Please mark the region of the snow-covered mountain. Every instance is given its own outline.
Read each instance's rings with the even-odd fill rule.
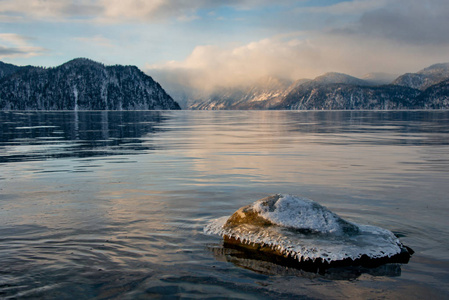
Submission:
[[[209,110],[232,109],[261,109],[269,107],[279,99],[283,98],[288,88],[292,84],[290,81],[272,77],[263,77],[253,84],[246,86],[242,86],[235,88],[221,88],[209,94],[189,101],[189,109]]]
[[[391,83],[397,85],[409,87],[421,90],[425,90],[431,86],[439,83],[448,79],[449,79],[449,63],[442,63],[438,64],[435,64],[420,71],[416,73],[407,73],[399,77]]]
[[[417,105],[425,109],[449,109],[449,79],[436,84],[431,86],[425,90],[418,96],[417,101]]]
[[[334,72],[329,72],[317,77],[313,80],[309,82],[315,85],[340,84],[357,85],[363,86],[370,85],[369,83],[363,80],[346,74]]]
[[[369,73],[362,76],[361,79],[362,79],[370,85],[383,85],[392,83],[398,76],[397,74],[384,73],[380,72],[372,72],[374,73]]]
[[[405,74],[396,78],[392,74],[378,73],[369,73],[361,79],[345,74],[332,72],[321,75],[312,80],[303,79],[288,85],[288,81],[271,78],[265,78],[250,86],[217,90],[213,93],[189,98],[187,108],[192,109],[308,109],[316,110],[330,109],[404,109],[449,108],[448,97],[449,63],[444,64],[435,64],[416,73]]]
[[[282,101],[270,108],[273,109],[301,109],[305,110],[338,109],[434,109],[449,108],[447,81],[441,81],[449,77],[449,64],[435,64],[416,73],[403,75],[399,77],[390,84],[379,84],[379,80],[375,80],[376,76],[387,80],[387,76],[379,75],[364,76],[363,80],[348,75],[336,73],[328,73],[318,77],[313,80],[300,85],[291,90]]]
[[[107,66],[85,58],[78,58],[54,68],[26,67],[18,67],[6,64],[0,65],[0,74],[4,74],[0,79],[0,110],[147,110],[170,109],[180,109],[179,105],[171,98],[157,82],[134,66]]]
[[[414,108],[414,99],[419,95],[419,91],[411,88],[391,85],[379,86],[355,85],[349,84],[333,83],[317,85],[312,82],[298,86],[285,96],[285,98],[271,109],[311,110],[338,110],[383,109],[399,109]]]

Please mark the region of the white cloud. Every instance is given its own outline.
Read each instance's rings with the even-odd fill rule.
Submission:
[[[27,37],[12,33],[2,33],[0,36],[0,58],[13,57],[29,57],[43,55],[47,50],[44,48],[30,45],[31,39]]]
[[[303,58],[310,57],[306,53],[311,51],[311,46],[305,42],[293,39],[285,42],[275,38],[262,40],[237,47],[222,48],[217,46],[197,46],[189,56],[183,61],[176,62],[174,61],[163,64],[147,66],[149,69],[161,71],[174,72],[180,72],[185,74],[184,83],[202,89],[212,89],[216,87],[237,85],[248,81],[255,80],[262,76],[275,75],[283,77],[290,77],[299,76],[296,72],[296,68],[293,63],[302,67],[303,72],[308,68],[307,63]]]

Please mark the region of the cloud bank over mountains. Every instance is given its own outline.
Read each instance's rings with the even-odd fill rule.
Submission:
[[[448,61],[449,37],[446,30],[449,26],[449,2],[442,0],[423,1],[413,0],[360,0],[342,2],[331,6],[296,8],[296,14],[310,20],[317,18],[328,18],[329,25],[315,29],[293,32],[281,34],[242,45],[223,47],[211,45],[197,46],[185,60],[148,65],[146,69],[169,87],[178,84],[192,86],[199,89],[212,89],[222,86],[231,86],[258,79],[265,76],[273,76],[294,80],[302,78],[313,78],[326,72],[335,71],[361,76],[369,72],[384,72],[398,74],[412,71],[437,62]]]
[[[266,0],[79,0],[2,0],[0,4],[0,24],[4,32],[0,35],[0,58],[16,64],[57,65],[74,57],[84,56],[107,63],[134,64],[144,69],[169,89],[192,88],[206,90],[249,83],[262,77],[271,76],[294,80],[302,78],[313,78],[321,74],[332,71],[345,73],[360,77],[369,72],[384,72],[398,74],[415,71],[437,62],[449,62],[449,17],[449,0],[385,0],[303,1],[283,0],[274,2]]]

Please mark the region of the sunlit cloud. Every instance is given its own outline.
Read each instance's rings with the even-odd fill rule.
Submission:
[[[327,72],[344,72],[358,77],[370,72],[384,72],[397,73],[417,71],[423,67],[447,59],[447,52],[440,47],[436,47],[417,45],[413,47],[377,38],[356,38],[350,35],[326,34],[312,33],[286,38],[273,37],[237,47],[199,46],[183,61],[173,61],[162,64],[152,65],[147,65],[147,73],[152,74],[166,86],[182,85],[204,90],[213,90],[217,88],[250,84],[258,80],[262,77],[271,76],[293,80],[308,78],[312,78]],[[419,55],[427,51],[431,51],[433,55]],[[366,55],[375,49],[375,55]]]
[[[80,55],[118,63],[135,64],[141,67],[146,64],[146,70],[165,86],[178,85],[205,90],[240,85],[256,81],[261,77],[272,76],[293,80],[304,78],[313,78],[326,72],[333,71],[359,76],[369,72],[384,72],[399,73],[416,71],[433,63],[449,61],[449,36],[446,31],[449,26],[449,0],[349,0],[345,1],[243,0],[17,0],[0,0],[0,16],[5,32],[15,32],[23,35],[3,35],[0,39],[0,54],[4,57],[20,57],[42,55],[46,49],[33,45],[37,39],[50,49],[57,59],[49,58],[50,63],[64,61]],[[29,34],[28,25],[36,26],[33,32],[34,41],[23,37]]]
[[[179,72],[185,74],[185,84],[198,88],[205,89],[213,89],[217,87],[232,86],[245,83],[249,80],[256,80],[264,76],[275,76],[287,78],[292,78],[300,76],[305,73],[316,72],[311,69],[307,60],[316,53],[314,46],[307,41],[303,41],[296,39],[292,39],[288,41],[283,41],[277,38],[265,39],[242,46],[225,48],[211,45],[201,46],[197,46],[189,56],[183,61],[173,61],[163,64],[147,66],[151,73],[155,71]]]
[[[209,45],[199,45],[183,60],[147,65],[147,71],[161,81],[167,88],[185,86],[201,90],[213,90],[217,88],[249,84],[256,81],[262,77],[273,76],[293,80],[305,78],[313,78],[326,72],[340,72],[359,77],[371,72],[384,72],[396,74],[408,72],[415,72],[434,63],[449,61],[449,36],[446,31],[449,26],[449,2],[445,0],[422,1],[418,0],[355,0],[341,2],[334,5],[297,8],[294,13],[300,15],[304,18],[335,17],[341,16],[345,22],[336,22],[320,28],[306,31],[283,30],[278,35],[244,44],[227,46]],[[344,15],[352,16],[345,20]]]

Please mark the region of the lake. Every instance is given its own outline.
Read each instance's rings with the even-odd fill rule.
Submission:
[[[93,299],[198,298],[269,299],[396,299],[449,298],[449,182],[449,111],[138,111],[132,112],[95,111],[91,112],[0,112],[0,298]],[[392,231],[415,252],[408,264],[389,264],[373,269],[355,268],[336,268],[320,274],[291,268],[260,260],[224,246],[220,237],[203,234],[203,228],[210,220],[231,214],[240,207],[275,193],[295,194],[315,200],[349,221],[382,227]]]

